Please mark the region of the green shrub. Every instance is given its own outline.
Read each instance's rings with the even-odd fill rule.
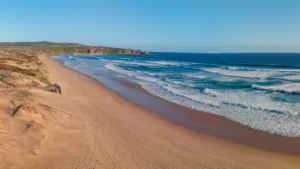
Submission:
[[[24,63],[24,61],[20,61],[16,63],[19,64],[19,65]]]
[[[7,79],[11,77],[11,74],[9,73],[5,74],[1,77],[4,79]]]

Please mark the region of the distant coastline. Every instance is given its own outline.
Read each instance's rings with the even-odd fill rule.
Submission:
[[[150,53],[147,51],[136,50],[130,49],[119,48],[100,46],[89,46],[81,44],[75,43],[57,43],[45,41],[40,41],[42,42],[0,42],[0,49],[1,47],[10,48],[19,48],[23,47],[28,48],[34,48],[42,53],[45,53],[49,55],[59,54],[72,53],[79,53],[98,54],[134,54],[147,55]]]

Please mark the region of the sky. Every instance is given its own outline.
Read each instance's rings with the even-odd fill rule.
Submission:
[[[300,52],[300,0],[294,0],[0,0],[0,42],[33,41],[74,42],[88,45],[118,47],[162,52],[220,53],[277,52]]]

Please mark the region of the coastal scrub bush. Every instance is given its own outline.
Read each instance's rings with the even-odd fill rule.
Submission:
[[[11,76],[11,74],[9,73],[5,74],[1,77],[5,80],[6,79],[9,79]]]
[[[19,64],[19,65],[24,63],[24,61],[20,61],[16,63]]]
[[[26,59],[24,60],[31,61],[36,61],[37,60],[37,56],[32,55],[28,55],[23,53],[18,52],[17,54],[16,52],[16,56],[19,58]]]
[[[13,66],[4,64],[0,64],[0,70],[11,70],[12,72],[16,72],[24,74],[24,75],[35,76],[35,74],[33,70],[23,69]]]
[[[51,85],[51,84],[48,79],[48,75],[47,77],[48,72],[40,65],[37,66],[39,67],[35,70],[35,74],[37,78],[38,76],[38,79],[42,82],[47,85]]]
[[[0,60],[7,61],[8,60],[13,61],[17,61],[22,62],[22,60],[14,58],[1,58]]]

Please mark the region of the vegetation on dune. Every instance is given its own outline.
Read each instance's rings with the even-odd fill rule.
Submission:
[[[37,56],[33,55],[29,55],[24,53],[19,52],[15,54],[17,55],[16,56],[21,59],[28,61],[37,61],[38,60]]]
[[[3,62],[8,61],[19,61],[19,62],[23,61],[23,60],[12,58],[0,58],[0,61],[5,61]]]
[[[51,84],[48,79],[47,72],[38,58],[39,53],[39,49],[29,48],[0,48],[0,71],[3,70],[10,70],[13,72],[19,73],[24,75],[33,77],[39,80],[43,83],[47,85]],[[26,63],[26,69],[23,69],[15,65],[23,65],[26,61],[27,65]],[[34,68],[36,69],[30,69],[27,67],[31,67],[27,64],[30,63],[31,65],[35,65]],[[7,74],[2,78],[8,78],[11,74]],[[14,65],[9,64],[8,61],[12,61],[10,62],[16,64]]]
[[[10,78],[11,74],[5,74],[1,77],[5,80],[7,79]]]
[[[44,66],[38,65],[38,69],[35,70],[35,76],[42,82],[47,85],[51,85],[51,84],[48,79],[48,74],[47,70],[43,67]]]
[[[43,41],[41,42],[0,42],[0,70],[10,70],[13,72],[20,73],[24,75],[34,77],[44,84],[49,85],[51,84],[48,79],[48,73],[39,59],[38,56],[42,54],[53,55],[53,54],[76,53],[121,53],[128,54],[133,53],[135,55],[136,51],[129,49],[116,48],[99,46],[95,47],[96,46],[88,46],[80,44],[74,43],[56,43]]]
[[[87,53],[88,49],[88,47],[70,47],[54,46],[41,46],[43,47],[39,47],[35,48],[37,49],[44,53],[49,55],[55,53],[83,53]]]
[[[10,71],[15,72],[30,76],[35,76],[35,72],[34,70],[22,69],[15,66],[8,65],[4,64],[0,64],[0,70],[12,70]]]

